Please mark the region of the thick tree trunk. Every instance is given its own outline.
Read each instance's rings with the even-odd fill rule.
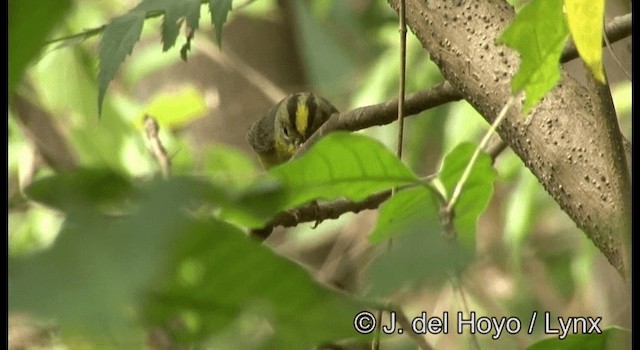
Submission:
[[[622,139],[616,121],[610,122],[615,115],[602,99],[591,95],[587,89],[563,72],[560,84],[546,96],[526,118],[520,114],[520,108],[514,108],[498,129],[498,132],[531,171],[560,206],[587,235],[622,275],[626,276],[630,267],[626,249],[630,234],[630,186],[629,173],[622,147]],[[506,46],[496,44],[496,39],[515,16],[513,9],[503,0],[472,1],[468,0],[406,0],[406,22],[419,39],[447,80],[491,123],[510,97],[510,79],[518,68],[519,60],[517,53]],[[399,0],[388,0],[397,12]]]

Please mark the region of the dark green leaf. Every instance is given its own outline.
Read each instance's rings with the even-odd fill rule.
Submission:
[[[121,200],[130,193],[132,186],[130,182],[120,175],[106,169],[82,169],[77,171],[47,177],[36,181],[29,186],[26,190],[26,194],[33,199],[47,205],[67,212],[82,209],[88,206],[94,207],[99,205],[114,204],[117,200]]]
[[[271,250],[255,241],[245,238],[237,229],[220,222],[200,222],[193,225],[188,232],[188,237],[175,246],[172,273],[153,292],[145,308],[145,313],[150,323],[167,327],[175,338],[182,342],[190,343],[208,339],[235,322],[249,318],[255,327],[240,329],[234,335],[236,345],[247,339],[255,339],[252,348],[308,348],[326,341],[356,336],[352,325],[354,314],[368,306],[346,296],[329,290],[321,286],[300,266],[274,254]],[[254,336],[266,330],[269,337]]]
[[[232,8],[232,0],[209,0],[209,11],[210,9],[212,23],[214,24],[216,36],[217,41],[219,46],[221,46],[222,36],[222,30],[223,26],[227,20],[228,14]]]
[[[26,68],[42,49],[44,41],[49,33],[57,23],[59,23],[71,7],[71,1],[67,0],[53,1],[44,0],[38,1],[23,1],[15,0],[9,2],[9,46],[8,50],[9,56],[9,93],[13,91],[20,81]]]
[[[499,41],[515,49],[520,53],[521,59],[520,67],[512,80],[512,90],[514,94],[524,90],[526,97],[522,113],[527,114],[532,107],[550,90],[554,87],[560,77],[559,60],[568,35],[568,31],[563,12],[563,0],[533,0],[523,7],[518,13],[513,21],[500,36]]]
[[[492,166],[490,157],[486,153],[481,153],[473,167],[467,180],[462,188],[460,196],[454,208],[454,214],[453,223],[460,243],[471,249],[475,249],[476,224],[479,216],[486,207],[493,191],[493,183],[496,177],[496,173]],[[442,167],[438,176],[444,187],[448,196],[451,196],[457,183],[460,179],[475,150],[476,146],[469,143],[462,143],[445,156]]]
[[[135,44],[139,39],[142,30],[145,17],[145,13],[138,11],[132,11],[111,21],[105,29],[100,43],[99,58],[100,62],[99,65],[98,82],[99,86],[98,91],[98,103],[99,113],[101,113],[103,100],[110,82],[114,79],[117,70],[125,59],[132,51]]]

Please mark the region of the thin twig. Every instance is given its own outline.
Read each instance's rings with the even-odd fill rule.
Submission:
[[[446,208],[446,212],[450,214],[452,211],[459,198],[462,188],[467,180],[474,165],[480,153],[485,147],[498,126],[505,118],[509,109],[511,108],[515,101],[515,97],[511,96],[503,108],[498,116],[494,121],[487,132],[485,134],[482,140],[476,149],[465,169],[460,179],[457,183],[452,195]]]
[[[171,160],[166,151],[160,139],[158,134],[159,130],[159,126],[157,122],[153,117],[149,115],[145,115],[144,120],[144,128],[148,139],[150,143],[150,150],[152,154],[158,163],[161,169],[162,174],[165,179],[169,178],[170,174],[171,166]]]
[[[399,18],[400,48],[400,73],[399,80],[398,103],[398,109],[397,118],[398,122],[397,145],[396,153],[398,158],[402,160],[403,146],[404,116],[405,83],[406,69],[406,36],[405,11],[405,1],[401,0],[399,3]]]
[[[618,66],[619,68],[623,73],[629,80],[630,81],[632,80],[631,76],[623,66],[619,59],[613,50],[610,43],[606,32],[603,32],[602,37],[603,35],[603,40],[606,44],[606,47],[610,53],[612,57]]]

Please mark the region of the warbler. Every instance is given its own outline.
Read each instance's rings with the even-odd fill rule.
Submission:
[[[330,116],[339,111],[328,100],[309,92],[298,92],[287,96],[270,109],[267,114],[253,124],[247,134],[247,140],[257,154],[264,168],[267,169],[287,161],[293,156],[301,145],[323,124],[327,121]]]

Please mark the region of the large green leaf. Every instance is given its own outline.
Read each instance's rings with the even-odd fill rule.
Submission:
[[[29,191],[33,196],[48,203],[61,205],[68,215],[60,234],[51,248],[42,253],[10,260],[9,297],[11,311],[24,311],[56,320],[64,335],[85,337],[94,343],[114,342],[126,348],[139,348],[143,341],[143,320],[154,326],[162,326],[179,341],[199,343],[226,329],[228,325],[249,317],[269,330],[262,346],[266,348],[305,348],[326,341],[356,336],[352,328],[353,318],[357,312],[368,306],[321,286],[301,267],[275,254],[267,248],[248,238],[234,226],[213,219],[203,220],[192,217],[203,201],[226,206],[231,196],[218,185],[187,177],[153,181],[128,191],[116,214],[105,215],[102,204],[113,197],[121,199],[122,179],[105,171],[86,170],[70,175],[60,175],[36,182]],[[237,334],[235,339],[247,339],[251,334]],[[74,181],[81,186],[74,189]]]
[[[20,81],[26,68],[37,54],[42,50],[42,46],[47,36],[57,23],[59,23],[71,7],[71,1],[67,0],[53,1],[44,0],[36,1],[23,1],[15,0],[9,2],[9,47],[8,51],[9,57],[9,93],[13,91]]]
[[[276,213],[292,208],[314,200],[330,200],[345,198],[355,201],[360,201],[377,192],[401,185],[418,182],[417,177],[392,153],[376,140],[362,135],[344,132],[334,132],[322,138],[303,156],[271,169],[267,175],[259,179],[248,189],[240,201],[262,213],[262,222],[244,222],[250,226],[259,226]],[[283,187],[275,191],[275,184],[279,184]]]
[[[605,84],[605,79],[602,60],[602,41],[605,1],[603,0],[593,0],[589,1],[579,0],[565,0],[564,3],[566,11],[567,22],[574,42],[581,57],[593,74],[601,83]]]
[[[454,207],[454,213],[453,222],[457,237],[460,243],[471,249],[475,249],[476,225],[479,215],[484,211],[493,192],[493,183],[496,177],[496,173],[492,166],[490,157],[485,153],[481,153],[474,164],[469,176],[462,187],[460,196]],[[462,143],[445,156],[438,178],[444,186],[448,197],[450,197],[475,151],[476,146],[470,143]]]
[[[461,271],[471,260],[473,256],[473,250],[466,247],[450,237],[445,237],[438,214],[438,207],[432,192],[423,187],[418,187],[401,191],[383,205],[380,209],[380,213],[376,227],[370,238],[376,241],[393,235],[393,241],[390,249],[372,263],[367,273],[367,292],[373,296],[387,295],[403,288],[416,288],[428,284],[432,285],[444,282],[450,276]]]
[[[603,330],[599,335],[597,332],[590,334],[571,334],[562,339],[555,337],[541,340],[527,347],[527,350],[544,350],[548,349],[559,350],[603,350],[626,349],[631,348],[631,336],[630,331],[616,327],[611,327]],[[588,331],[592,323],[586,321]]]
[[[186,234],[190,236],[175,246],[171,274],[151,293],[145,308],[146,319],[153,325],[166,327],[174,338],[186,343],[202,341],[225,329],[234,323],[249,317],[254,327],[236,329],[235,336],[224,346],[217,344],[221,348],[233,348],[252,339],[252,348],[308,348],[328,341],[356,336],[352,323],[355,315],[368,306],[318,284],[301,266],[276,255],[266,247],[245,237],[233,227],[219,222],[200,222],[193,225]],[[267,331],[267,337],[253,336]]]
[[[120,175],[107,169],[82,169],[43,178],[32,183],[25,191],[30,198],[48,206],[71,213],[75,210],[83,210],[89,207],[100,208],[106,205],[112,205],[124,199],[132,191],[132,184],[126,179]]]
[[[397,192],[394,196],[382,204],[379,209],[378,219],[374,228],[369,237],[370,242],[375,243],[379,243],[385,240],[411,231],[422,226],[438,213],[438,205],[437,198],[431,190],[423,187],[418,187]]]
[[[568,31],[563,12],[563,0],[534,0],[523,6],[513,21],[504,31],[498,40],[515,49],[520,53],[521,61],[519,69],[512,79],[512,90],[515,95],[523,90],[527,96],[523,106],[523,113],[527,114],[534,105],[550,90],[555,86],[560,76],[559,60],[568,35]]]

